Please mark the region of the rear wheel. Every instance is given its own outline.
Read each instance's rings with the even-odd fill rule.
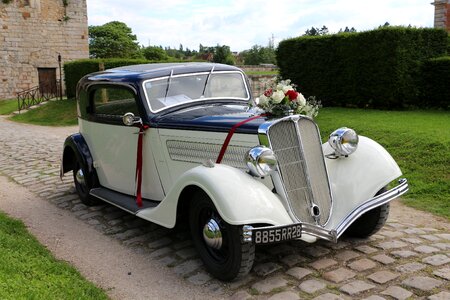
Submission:
[[[351,237],[364,238],[368,237],[374,234],[380,230],[384,225],[388,219],[390,207],[390,203],[386,203],[367,212],[360,217],[346,230],[345,234]],[[388,189],[385,187],[375,194],[378,195],[383,193]]]
[[[241,227],[228,224],[221,218],[212,202],[206,194],[202,192],[197,192],[192,200],[189,213],[189,220],[192,237],[195,246],[208,272],[220,280],[228,281],[247,275],[252,266],[255,254],[255,245],[251,243],[246,243],[242,242],[242,231]]]
[[[73,171],[73,175],[75,186],[76,191],[82,203],[88,206],[92,206],[100,204],[100,200],[94,197],[89,194],[91,188],[93,187],[92,184],[86,176],[87,173],[78,160],[77,160],[74,165]]]

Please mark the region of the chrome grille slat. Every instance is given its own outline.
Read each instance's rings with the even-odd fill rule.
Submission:
[[[311,207],[314,203],[319,207],[321,214],[317,219],[318,225],[324,225],[328,220],[331,210],[331,194],[328,181],[328,177],[324,163],[320,137],[316,126],[314,122],[307,118],[293,119],[287,118],[277,122],[269,127],[267,134],[269,138],[270,145],[275,153],[278,161],[278,169],[289,205],[295,217],[300,221],[313,224],[317,223],[311,213]]]

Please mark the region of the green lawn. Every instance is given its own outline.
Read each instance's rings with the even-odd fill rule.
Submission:
[[[440,215],[450,219],[450,112],[434,111],[387,111],[339,108],[324,108],[320,111],[317,121],[319,125],[324,139],[335,129],[342,126],[350,127],[356,130],[358,134],[374,139],[386,148],[398,163],[405,177],[409,180],[410,190],[403,198],[405,203],[413,207]]]
[[[0,115],[8,115],[12,113],[13,112],[18,110],[18,106],[17,101],[16,99],[13,99],[9,100],[0,100]]]
[[[37,108],[31,110],[11,117],[11,120],[24,123],[28,123],[37,125],[58,126],[68,126],[77,124],[76,102],[73,98],[68,100],[63,100],[51,101]]]
[[[108,299],[108,296],[103,291],[84,279],[75,268],[64,262],[56,260],[45,247],[42,246],[26,229],[23,223],[11,218],[0,212],[0,299]]]

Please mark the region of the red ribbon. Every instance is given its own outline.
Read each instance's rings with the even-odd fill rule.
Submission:
[[[266,114],[262,114],[260,115],[254,116],[240,122],[234,125],[230,130],[223,144],[218,157],[216,161],[216,163],[220,164],[223,158],[230,141],[236,129],[242,125],[255,119],[266,116]]]
[[[142,176],[143,154],[143,141],[144,131],[148,129],[149,127],[150,126],[146,125],[141,124],[140,127],[138,135],[137,155],[136,164],[136,173],[135,177],[136,183],[136,203],[138,207],[143,207],[141,191],[142,183]]]

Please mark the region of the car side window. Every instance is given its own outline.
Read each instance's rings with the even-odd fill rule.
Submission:
[[[93,108],[93,113],[95,117],[102,118],[116,118],[121,120],[122,116],[126,113],[131,112],[136,116],[139,116],[139,111],[136,103],[135,96],[131,90],[121,87],[108,86],[95,89],[92,96]]]

